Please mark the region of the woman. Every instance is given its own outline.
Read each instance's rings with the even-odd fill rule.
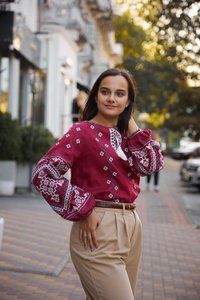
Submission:
[[[44,156],[37,165],[33,177],[33,183],[54,210],[65,219],[74,221],[71,232],[70,245],[71,257],[85,291],[87,300],[133,300],[135,290],[137,274],[141,251],[141,223],[135,208],[135,201],[140,191],[139,181],[141,176],[146,176],[162,168],[163,162],[159,144],[151,139],[151,133],[149,129],[143,130],[139,129],[132,116],[135,99],[135,90],[133,81],[130,75],[126,70],[110,69],[105,71],[99,76],[90,92],[82,117],[82,122],[74,124],[64,136]],[[67,180],[63,175],[71,168],[71,181]]]
[[[159,192],[159,174],[160,172],[158,171],[153,174],[148,175],[146,178],[147,185],[147,189],[149,192],[150,188],[150,185],[152,177],[153,177],[154,190],[155,192]],[[158,141],[161,147],[159,135],[157,133],[153,132],[152,134],[152,138],[156,141]],[[162,147],[161,150],[162,152]]]
[[[87,98],[88,94],[86,92],[82,91],[80,91],[80,92],[77,96],[72,102],[72,119],[73,123],[78,122],[79,120],[79,116],[82,112],[85,106],[85,105]]]

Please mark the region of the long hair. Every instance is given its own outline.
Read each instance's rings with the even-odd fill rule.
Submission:
[[[123,69],[113,68],[114,69],[109,69],[100,74],[100,75],[95,82],[89,94],[86,105],[83,111],[82,115],[81,120],[90,120],[95,117],[98,112],[97,104],[95,99],[96,99],[101,82],[105,77],[112,76],[116,76],[120,75],[124,77],[126,80],[128,84],[128,93],[129,105],[125,109],[120,115],[118,121],[117,126],[121,133],[125,134],[127,133],[129,120],[133,111],[135,102],[136,92],[134,81],[131,75],[127,70]]]

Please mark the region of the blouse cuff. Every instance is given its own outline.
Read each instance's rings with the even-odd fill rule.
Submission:
[[[130,136],[129,135],[128,142],[129,146],[131,151],[138,150],[144,147],[145,146],[150,142],[151,138],[151,133],[152,133],[151,129],[148,129],[148,128],[144,130],[140,129],[138,130]]]

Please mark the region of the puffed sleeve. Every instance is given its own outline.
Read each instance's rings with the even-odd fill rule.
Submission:
[[[139,176],[146,176],[156,172],[163,168],[164,162],[163,156],[162,156],[159,142],[152,140],[151,135],[152,133],[150,129],[141,130],[141,129],[134,134],[128,137],[127,141],[128,151],[128,162],[133,172]]]
[[[32,184],[40,193],[56,213],[57,213],[64,218],[71,221],[77,221],[90,214],[95,205],[95,199],[93,195],[77,186],[71,184],[69,180],[64,176],[71,167],[74,161],[81,151],[81,128],[77,125],[77,124],[73,125],[69,131],[46,153],[37,164],[33,173]]]

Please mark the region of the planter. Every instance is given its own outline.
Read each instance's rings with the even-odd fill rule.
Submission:
[[[35,162],[33,165],[31,165],[28,163],[17,163],[17,169],[16,174],[17,172],[16,183],[16,189],[19,190],[26,190],[30,188],[30,183],[32,175],[32,172],[35,166]]]
[[[0,218],[0,251],[2,248],[2,242],[3,238],[4,224],[4,219],[2,218]]]
[[[11,161],[7,160],[9,161],[0,161],[0,195],[2,195],[9,196],[14,194],[16,181],[16,163],[15,161]]]

